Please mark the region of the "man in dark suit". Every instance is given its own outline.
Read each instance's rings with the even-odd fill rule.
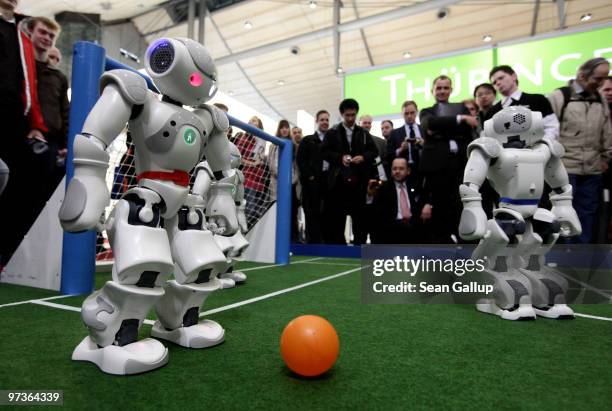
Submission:
[[[518,87],[519,81],[516,73],[509,65],[501,65],[493,68],[490,72],[490,80],[494,87],[501,95],[502,99],[495,104],[486,114],[485,121],[504,108],[511,106],[521,106],[526,107],[533,111],[539,111],[542,115],[544,130],[544,135],[553,140],[557,139],[559,135],[559,121],[553,110],[549,101],[543,94],[531,94],[522,92]]]
[[[425,132],[423,149],[420,161],[420,171],[424,178],[424,185],[426,190],[431,193],[431,200],[433,208],[432,228],[435,242],[445,244],[458,241],[457,233],[462,207],[459,195],[459,189],[467,160],[467,146],[472,140],[473,127],[478,126],[478,120],[469,114],[468,109],[461,103],[449,103],[448,100],[452,91],[452,83],[449,77],[441,75],[434,80],[432,92],[436,100],[436,104],[432,107],[423,109],[420,114],[421,124]]]
[[[355,123],[359,105],[354,99],[344,99],[338,108],[344,121],[328,130],[322,145],[322,153],[323,159],[329,162],[328,187],[324,206],[329,237],[325,241],[334,244],[346,244],[344,236],[345,221],[347,215],[351,215],[355,246],[366,242],[363,224],[367,185],[372,164],[378,153],[375,143],[369,133]]]
[[[398,157],[393,160],[391,170],[391,179],[379,186],[374,179],[368,187],[368,202],[372,196],[372,203],[374,212],[373,217],[376,222],[376,229],[372,243],[395,244],[416,244],[426,242],[424,227],[424,223],[430,219],[432,208],[429,203],[429,199],[410,178],[411,170],[405,157]]]
[[[317,130],[313,134],[302,138],[297,150],[296,161],[302,187],[302,196],[301,200],[305,216],[306,241],[310,244],[323,243],[322,230],[323,221],[322,218],[322,197],[325,192],[325,187],[329,163],[323,160],[321,152],[321,148],[325,135],[329,128],[329,113],[324,110],[319,110],[316,115]]]
[[[377,136],[371,133],[373,118],[367,114],[360,117],[359,122],[359,126],[369,133],[373,140],[376,146],[378,154],[373,165],[372,172],[374,177],[384,181],[388,179],[387,150],[387,142],[385,138]]]
[[[420,125],[416,124],[416,120],[418,113],[418,108],[416,102],[409,100],[402,103],[402,112],[405,123],[401,126],[393,130],[389,138],[387,146],[387,155],[390,160],[399,157],[405,158],[412,170],[412,177],[417,179],[420,156],[420,152],[422,149],[424,132]]]

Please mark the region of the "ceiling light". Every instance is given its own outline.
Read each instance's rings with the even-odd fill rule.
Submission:
[[[230,90],[229,92],[228,90],[228,95],[231,96],[235,95],[234,94],[234,91]]]
[[[309,6],[311,9],[315,9],[317,6],[317,2],[314,0],[310,0],[309,5]]]
[[[342,74],[344,71],[342,67],[338,67],[336,70],[337,74]]]
[[[252,22],[247,20],[247,21],[244,22],[244,27],[245,29],[250,30],[253,26]]]
[[[482,38],[483,41],[485,42],[489,42],[491,41],[493,37],[490,35],[484,35]]]
[[[582,15],[580,19],[581,22],[586,22],[592,19],[592,15],[591,13],[587,13],[587,14]]]
[[[407,51],[403,53],[403,58],[407,59],[411,57],[411,53],[408,51]]]
[[[283,80],[278,80],[277,83],[280,87],[281,86],[285,85],[285,81]]]

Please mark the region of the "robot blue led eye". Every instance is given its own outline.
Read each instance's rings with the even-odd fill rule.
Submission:
[[[152,71],[158,74],[160,74],[168,70],[174,59],[175,54],[172,44],[166,41],[163,41],[156,45],[153,49],[150,55],[150,66]]]

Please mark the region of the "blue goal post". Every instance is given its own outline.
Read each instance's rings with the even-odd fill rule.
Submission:
[[[73,156],[73,143],[75,135],[80,133],[88,114],[99,98],[99,80],[104,71],[116,69],[124,69],[132,71],[142,76],[152,91],[158,92],[150,78],[143,74],[106,56],[105,49],[97,44],[82,41],[74,44],[71,88],[72,92],[71,97],[67,159],[66,166],[66,188],[74,175]],[[279,146],[278,189],[276,204],[275,250],[274,258],[276,264],[288,264],[290,252],[291,206],[291,178],[293,155],[293,141],[272,136],[259,129],[228,115],[230,124],[249,133]],[[63,233],[61,281],[60,293],[65,294],[81,294],[90,293],[94,288],[96,236],[95,229],[80,233]]]

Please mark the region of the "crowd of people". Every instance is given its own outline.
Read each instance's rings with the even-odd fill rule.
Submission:
[[[573,188],[573,203],[582,224],[582,234],[568,240],[573,243],[609,243],[608,230],[610,224],[609,193],[612,189],[612,172],[608,171],[612,153],[612,80],[609,62],[603,58],[593,58],[580,65],[575,78],[566,86],[552,91],[548,96],[520,91],[518,76],[510,65],[495,66],[490,72],[490,83],[479,84],[474,90],[472,99],[454,103],[449,101],[453,85],[449,76],[440,75],[433,81],[432,94],[436,102],[433,106],[420,109],[415,101],[405,101],[400,108],[404,123],[395,127],[391,120],[382,120],[379,138],[372,130],[372,115],[359,115],[359,103],[353,99],[345,99],[339,104],[340,123],[330,126],[330,113],[324,109],[316,113],[316,129],[313,134],[294,141],[296,147],[293,184],[294,201],[299,200],[305,216],[305,234],[303,240],[308,243],[342,244],[437,243],[444,244],[460,242],[458,229],[462,206],[458,189],[463,179],[469,143],[481,135],[485,121],[504,108],[510,106],[523,106],[542,113],[545,136],[560,141],[565,150],[563,161]],[[499,201],[498,195],[486,181],[481,188],[483,208],[490,219]],[[289,139],[289,123],[283,119],[279,124],[277,136]],[[550,208],[548,186],[542,197],[541,207]],[[345,235],[346,216],[350,216],[352,237]],[[277,158],[269,157],[269,164],[275,164]]]
[[[517,73],[508,65],[495,66],[490,72],[489,81],[474,88],[473,99],[453,103],[449,101],[453,85],[449,76],[440,75],[433,81],[432,94],[436,102],[432,107],[419,108],[415,101],[405,101],[399,108],[404,123],[394,125],[391,120],[382,120],[379,137],[372,129],[373,117],[367,114],[359,116],[359,103],[353,99],[344,99],[339,106],[340,123],[330,124],[331,113],[323,109],[315,114],[316,130],[312,135],[302,136],[302,130],[285,120],[278,122],[276,137],[292,140],[295,149],[292,173],[292,242],[336,244],[395,243],[450,243],[460,241],[457,232],[462,206],[457,189],[462,182],[468,144],[481,134],[484,122],[506,106],[521,105],[542,113],[546,135],[559,141],[565,149],[563,160],[573,187],[574,202],[583,229],[581,235],[569,241],[578,243],[609,242],[608,229],[611,212],[608,192],[612,189],[612,171],[608,170],[612,154],[612,81],[609,62],[603,58],[593,58],[583,63],[567,86],[552,91],[548,96],[521,92]],[[0,116],[4,136],[0,141],[0,157],[10,169],[10,178],[0,200],[0,267],[5,265],[65,173],[69,105],[67,78],[58,68],[62,55],[54,46],[62,28],[54,21],[44,17],[26,17],[15,12],[18,1],[0,0],[0,52],[4,56],[0,71]],[[233,133],[231,128],[227,136],[241,151],[247,204],[246,215],[250,228],[275,200],[277,194],[278,152],[274,144],[266,150],[266,142],[246,132]],[[490,218],[499,199],[496,193],[486,182],[481,189],[485,211]],[[305,230],[301,231],[298,225],[299,206],[303,211]],[[262,120],[254,116],[248,123],[263,130]],[[347,216],[351,221],[351,236],[345,236]]]
[[[0,121],[3,127],[0,142],[0,157],[7,165],[11,175],[0,199],[0,268],[5,265],[65,174],[65,164],[69,110],[67,78],[58,68],[62,57],[60,51],[54,47],[61,30],[60,26],[54,21],[45,17],[27,17],[16,12],[17,0],[0,0],[0,53],[2,60],[0,67]]]

